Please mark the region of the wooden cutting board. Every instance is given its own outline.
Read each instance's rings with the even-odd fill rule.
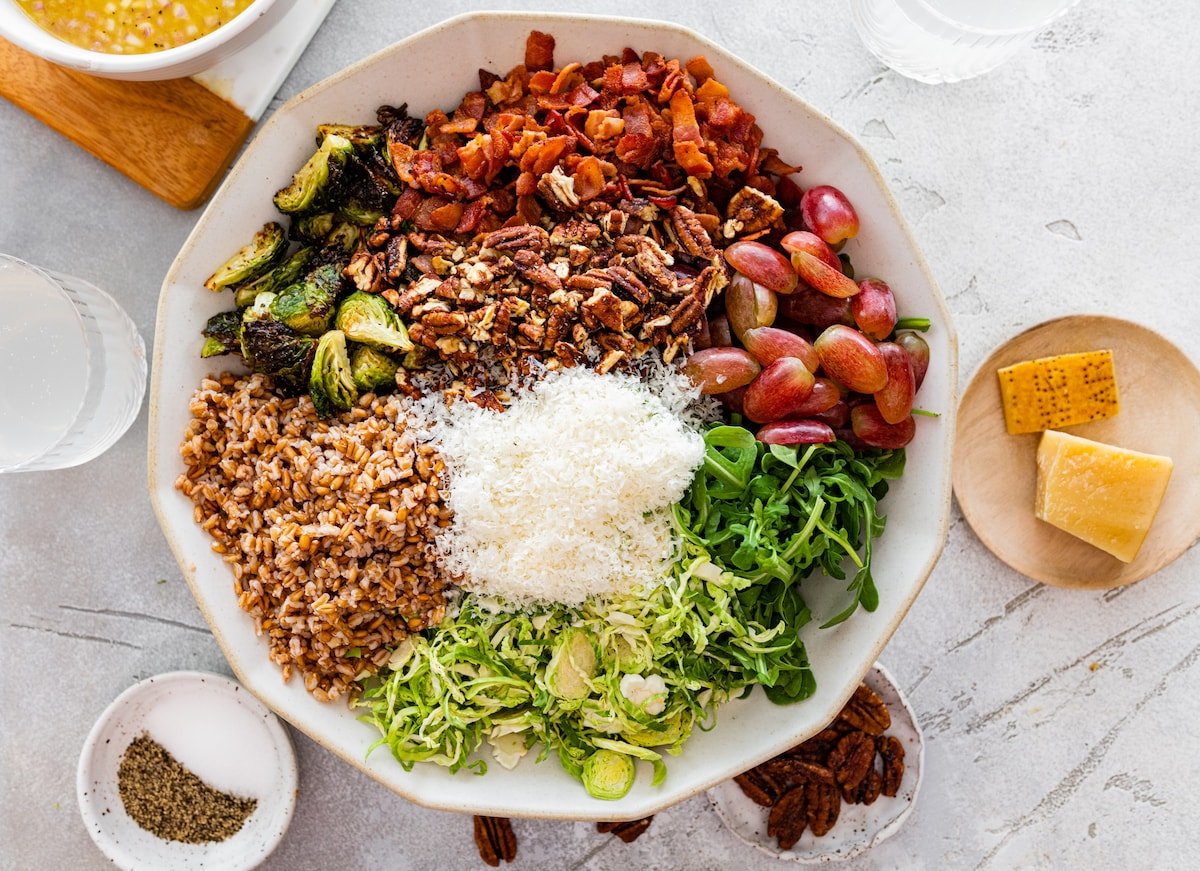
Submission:
[[[286,13],[253,43],[194,77],[152,82],[131,82],[100,78],[57,66],[0,39],[0,94],[169,203],[184,210],[195,208],[206,200],[223,177],[224,172],[333,5],[334,0],[292,0]]]
[[[190,78],[148,82],[133,82],[99,78],[53,64],[0,39],[0,94],[164,200],[181,209],[193,209],[207,199],[255,123],[234,105]]]

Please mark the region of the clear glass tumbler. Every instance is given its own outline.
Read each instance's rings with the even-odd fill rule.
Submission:
[[[866,47],[885,64],[908,77],[929,83],[953,82],[973,77],[992,70],[1030,43],[1040,31],[1076,4],[1079,0],[850,0],[852,20]]]
[[[145,346],[132,321],[111,296],[81,279],[38,268],[11,256],[0,254],[0,473],[65,468],[89,461],[109,448],[129,428],[140,408],[146,384]]]

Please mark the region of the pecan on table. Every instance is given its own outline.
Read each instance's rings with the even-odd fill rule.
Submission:
[[[595,827],[599,833],[610,833],[621,839],[625,843],[631,843],[648,830],[654,818],[653,815],[635,820],[623,822],[598,822]]]
[[[503,862],[512,862],[517,854],[517,841],[509,819],[475,815],[474,820],[474,838],[482,860],[491,867],[497,867]]]

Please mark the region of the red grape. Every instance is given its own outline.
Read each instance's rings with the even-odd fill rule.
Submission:
[[[887,370],[887,383],[874,396],[876,405],[883,419],[889,424],[895,425],[900,423],[911,414],[915,389],[915,381],[911,359],[907,351],[895,343],[882,343],[877,346],[884,358]]]
[[[684,373],[698,386],[703,394],[709,395],[723,393],[748,384],[759,374],[761,368],[751,355],[742,349],[726,347],[719,348],[715,347],[694,352],[687,360],[683,368]]]
[[[757,423],[766,423],[787,417],[812,393],[815,379],[803,362],[795,358],[783,357],[770,364],[748,385],[743,404],[746,417]]]
[[[830,265],[820,258],[803,250],[796,250],[791,255],[791,264],[805,283],[817,290],[832,297],[841,298],[852,297],[860,292],[859,286],[838,269]]]
[[[725,293],[725,308],[729,323],[735,336],[740,339],[747,330],[773,324],[777,313],[777,302],[775,294],[766,288],[756,284],[743,275],[737,274],[732,279]]]
[[[887,379],[887,371],[883,356],[875,345],[855,329],[840,325],[833,325],[825,330],[814,343],[825,373],[851,390],[871,395],[885,386]]]
[[[858,283],[860,293],[851,299],[851,309],[856,324],[865,335],[877,341],[882,341],[888,337],[895,328],[897,313],[895,298],[888,285],[880,279],[864,279]]]
[[[800,251],[804,251],[819,258],[832,268],[842,271],[842,263],[837,254],[820,238],[811,232],[803,231],[796,231],[786,234],[780,241],[781,247],[790,254]]]
[[[811,188],[804,193],[801,202],[801,210],[806,225],[818,236],[831,245],[838,243],[856,236],[859,230],[859,219],[852,205],[843,193],[835,187],[824,185]]]
[[[896,449],[904,447],[911,442],[915,434],[915,419],[909,416],[897,424],[889,424],[882,417],[877,407],[868,403],[854,408],[851,412],[851,424],[854,435],[868,446],[886,449]]]
[[[782,357],[792,357],[800,359],[810,371],[815,372],[820,364],[816,351],[808,341],[792,332],[774,327],[760,327],[746,331],[741,338],[745,347],[764,367]]]
[[[782,298],[780,310],[784,317],[795,322],[814,326],[823,329],[834,324],[854,325],[850,300],[834,298],[806,287],[800,287],[796,292]]]
[[[915,383],[915,389],[919,390],[923,382],[929,366],[930,358],[930,348],[926,341],[915,332],[904,331],[897,334],[895,338],[895,343],[906,350],[911,358],[913,366]]]
[[[835,435],[831,427],[824,423],[810,419],[808,420],[791,420],[772,422],[761,427],[757,434],[757,439],[766,444],[778,444],[782,445],[827,443],[835,440]]]
[[[738,241],[728,246],[724,252],[725,259],[735,270],[754,282],[776,293],[787,294],[796,290],[798,278],[788,261],[781,253],[766,245],[755,241]]]

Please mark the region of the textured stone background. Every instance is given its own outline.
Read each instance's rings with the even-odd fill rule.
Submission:
[[[1200,132],[1200,67],[1191,37],[1200,27],[1200,6],[1184,0],[1152,4],[1086,2],[998,72],[964,83],[930,88],[883,69],[859,44],[841,2],[559,3],[492,2],[485,6],[652,15],[693,26],[778,79],[862,137],[901,201],[957,319],[964,380],[992,346],[1024,327],[1064,313],[1104,311],[1156,327],[1200,360],[1200,307],[1193,288],[1200,269],[1197,139]],[[945,556],[883,658],[905,687],[927,733],[927,775],[918,806],[903,831],[852,867],[1198,867],[1193,815],[1200,793],[1200,755],[1193,746],[1200,710],[1200,553],[1195,549],[1148,582],[1104,595],[1042,588],[1008,569],[982,548],[956,511]],[[74,801],[74,769],[80,745],[94,718],[120,690],[146,675],[183,667],[227,671],[159,533],[145,494],[145,413],[121,442],[100,460],[71,471],[0,477],[0,868],[105,868],[83,828]],[[150,341],[158,284],[197,215],[170,209],[8,104],[0,104],[0,250],[93,280],[119,298]],[[469,868],[477,865],[468,818],[412,807],[297,735],[303,789],[295,821],[267,868]],[[588,826],[519,821],[520,856],[514,868],[770,868],[774,862],[736,841],[701,796],[660,815],[647,836],[627,847]],[[486,4],[347,0],[338,4],[280,93],[281,101],[373,50],[448,16]]]

